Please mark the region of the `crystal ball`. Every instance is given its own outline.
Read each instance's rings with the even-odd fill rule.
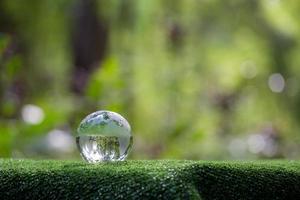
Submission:
[[[133,140],[131,132],[131,128],[129,124],[126,119],[119,114],[111,111],[102,110],[90,114],[83,119],[80,124],[77,130],[77,135],[76,140],[77,146],[83,159],[90,163],[96,163],[104,161],[120,161],[125,160],[132,147]]]

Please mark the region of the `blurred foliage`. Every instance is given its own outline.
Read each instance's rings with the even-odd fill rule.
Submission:
[[[59,137],[74,134],[81,119],[93,111],[106,109],[118,112],[128,119],[134,132],[134,148],[130,158],[234,159],[279,158],[300,158],[299,120],[300,116],[300,46],[298,42],[300,38],[299,9],[300,5],[297,1],[263,0],[198,1],[194,0],[158,1],[115,0],[111,1],[95,0],[59,1],[41,0],[32,0],[28,2],[3,0],[0,4],[0,153],[1,157],[32,157],[79,158],[74,143]]]

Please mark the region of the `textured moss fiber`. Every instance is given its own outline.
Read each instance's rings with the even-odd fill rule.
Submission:
[[[75,199],[300,199],[300,162],[296,161],[258,161],[248,162],[194,161],[166,160],[132,161],[106,163],[94,165],[76,161],[52,161],[12,160],[2,159],[0,162],[0,199]]]

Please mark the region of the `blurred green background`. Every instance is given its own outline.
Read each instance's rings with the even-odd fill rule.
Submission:
[[[300,43],[300,2],[290,0],[167,0],[163,1],[155,0],[61,0],[57,1],[47,0],[0,0],[0,157],[32,158],[80,159],[75,143],[74,136],[79,122],[88,114],[97,110],[110,110],[120,113],[130,122],[134,135],[134,146],[130,158],[135,159],[174,158],[183,159],[256,159],[279,158],[300,159]]]

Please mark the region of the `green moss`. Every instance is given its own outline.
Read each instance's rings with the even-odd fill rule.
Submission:
[[[110,163],[106,163],[95,165],[87,164],[82,162],[66,161],[43,161],[21,160],[0,160],[0,199],[300,199],[300,162],[293,161],[237,162],[224,162],[163,160],[141,161],[131,161]]]

